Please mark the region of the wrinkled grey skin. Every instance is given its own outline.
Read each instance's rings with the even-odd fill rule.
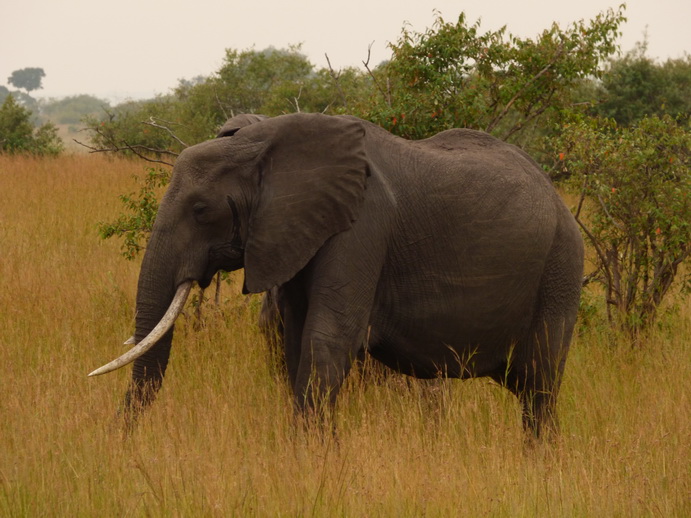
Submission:
[[[355,357],[364,343],[369,354],[393,369],[419,378],[489,376],[513,392],[522,401],[525,428],[537,434],[552,427],[556,399],[576,317],[582,277],[583,245],[576,223],[542,171],[523,151],[485,134],[470,130],[450,130],[423,141],[406,141],[360,119],[312,114],[294,114],[268,119],[247,117],[224,125],[221,137],[186,149],[178,158],[169,188],[162,202],[141,269],[137,298],[136,339],[141,340],[164,314],[179,284],[191,279],[206,288],[217,271],[244,268],[244,292],[258,293],[277,288],[284,328],[285,359],[297,410],[309,412],[333,403]],[[149,403],[161,383],[168,360],[173,330],[134,365],[127,403],[131,411]]]
[[[275,287],[264,294],[258,320],[258,327],[273,348],[283,348],[284,325],[283,320],[283,312],[279,304],[279,287]]]

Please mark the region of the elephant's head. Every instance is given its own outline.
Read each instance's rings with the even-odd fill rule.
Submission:
[[[306,265],[328,238],[351,227],[363,200],[367,173],[363,127],[357,120],[314,114],[293,114],[270,119],[244,120],[226,123],[220,137],[186,149],[177,159],[169,187],[161,203],[143,261],[138,284],[135,340],[139,344],[120,358],[95,371],[91,375],[107,372],[134,361],[132,386],[128,394],[128,406],[146,404],[160,384],[167,365],[174,324],[193,282],[206,288],[217,271],[245,268],[244,292],[262,292],[289,280]]]

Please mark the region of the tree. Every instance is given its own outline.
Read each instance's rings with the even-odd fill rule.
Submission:
[[[604,100],[595,106],[595,113],[601,116],[614,119],[620,125],[629,126],[647,116],[668,114],[684,123],[688,123],[691,111],[691,56],[687,55],[683,58],[668,60],[661,64],[646,56],[647,45],[644,41],[619,59],[612,60],[603,74],[599,96]]]
[[[399,40],[390,46],[393,52],[392,60],[371,72],[378,91],[376,96],[362,105],[362,115],[401,136],[416,139],[428,137],[443,130],[455,127],[467,127],[485,130],[505,140],[513,139],[548,115],[559,117],[560,111],[571,103],[571,88],[585,78],[599,75],[601,62],[616,50],[615,40],[623,20],[623,7],[617,12],[610,10],[588,23],[580,21],[563,30],[555,24],[534,40],[507,35],[505,29],[482,33],[478,23],[469,26],[463,13],[455,23],[445,22],[439,14],[433,27],[420,34],[405,27]]]
[[[7,87],[0,85],[0,103],[3,103],[8,96],[9,96],[11,92],[10,91]]]
[[[337,72],[323,69],[315,72],[313,66],[296,46],[288,49],[269,48],[261,51],[249,50],[240,51],[229,49],[219,70],[208,78],[198,77],[190,81],[183,80],[171,94],[147,101],[135,103],[127,103],[108,110],[104,117],[87,117],[86,122],[91,132],[91,146],[94,150],[120,152],[158,159],[164,154],[174,156],[183,148],[214,137],[221,125],[234,114],[247,113],[260,113],[271,116],[300,111],[314,112],[341,113],[349,103],[354,104],[357,98],[368,97],[363,74],[353,69]]]
[[[16,102],[13,95],[9,95],[5,100],[0,108],[0,153],[6,153],[13,154],[26,153],[40,155],[59,155],[63,149],[63,144],[57,133],[57,128],[51,123],[46,123],[34,131],[34,127],[31,123],[31,111]]]
[[[33,136],[33,126],[30,122],[30,112],[15,101],[14,96],[8,95],[0,108],[0,151],[4,152],[15,153],[28,150]]]
[[[42,88],[42,78],[46,75],[43,68],[26,68],[14,71],[8,79],[8,82],[18,88],[24,89],[28,92]]]
[[[240,52],[230,49],[226,51],[225,61],[222,67],[217,71],[217,84],[223,87],[221,100],[227,113],[260,113],[264,104],[274,90],[287,85],[298,86],[313,72],[313,66],[300,51],[298,46],[287,49],[276,49],[272,47],[259,51],[248,50]]]
[[[107,152],[120,153],[126,156],[137,156],[151,161],[172,165],[164,157],[174,157],[187,146],[168,126],[179,126],[173,122],[168,122],[173,115],[176,103],[170,96],[163,96],[149,101],[131,101],[112,108],[102,107],[106,115],[101,117],[87,116],[82,120],[91,132],[90,139],[92,145],[84,145],[94,152]],[[163,120],[167,126],[160,124]]]
[[[336,113],[356,95],[353,91],[362,75],[350,68],[337,74],[325,69],[315,71],[314,67],[300,51],[299,45],[285,49],[268,48],[260,51],[227,49],[223,64],[217,71],[204,81],[181,82],[173,95],[178,102],[175,119],[189,128],[195,127],[197,132],[183,140],[195,142],[212,137],[225,120],[238,113],[260,113],[271,116],[300,111]]]
[[[591,278],[605,287],[608,319],[634,335],[655,321],[658,309],[676,279],[680,276],[687,289],[691,287],[691,273],[681,267],[691,253],[691,134],[668,115],[646,117],[629,127],[623,127],[611,120],[596,118],[581,118],[567,125],[553,142],[559,168],[570,170],[568,186],[581,196],[575,217],[596,253],[595,271]]]

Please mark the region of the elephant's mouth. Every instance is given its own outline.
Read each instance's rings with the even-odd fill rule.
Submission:
[[[199,287],[205,288],[210,285],[214,276],[219,270],[228,271],[234,271],[244,267],[244,248],[235,242],[230,242],[212,247],[209,251],[209,262],[203,276],[198,281]]]

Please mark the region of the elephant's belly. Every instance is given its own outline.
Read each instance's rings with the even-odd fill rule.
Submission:
[[[381,298],[372,314],[368,348],[373,356],[394,369],[420,377],[435,377],[439,376],[464,377],[492,375],[506,366],[506,359],[512,348],[524,340],[532,322],[537,290],[520,286],[524,280],[507,278],[495,285],[487,287],[487,278],[482,287],[452,285],[436,285],[433,290],[422,290],[413,296],[410,291],[390,294]]]
[[[368,351],[371,356],[394,370],[419,378],[432,378],[443,377],[464,378],[486,376],[500,377],[506,369],[507,361],[511,347],[510,341],[490,344],[462,345],[453,346],[444,344],[415,341],[407,341],[391,342],[378,339],[375,334],[368,344]]]

